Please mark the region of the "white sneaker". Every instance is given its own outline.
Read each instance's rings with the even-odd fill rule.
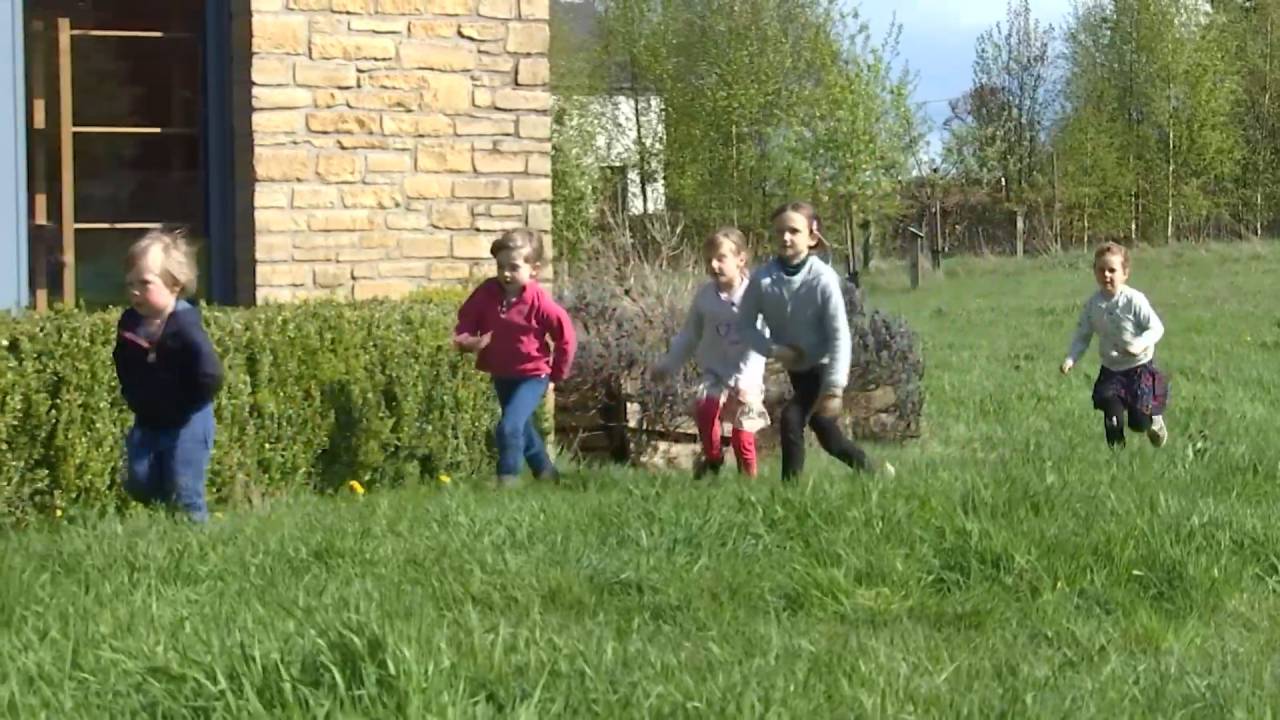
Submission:
[[[885,460],[881,460],[873,464],[872,474],[889,479],[893,479],[896,475],[896,469],[891,463]]]
[[[1159,448],[1166,444],[1168,437],[1168,433],[1167,428],[1162,416],[1157,415],[1152,418],[1152,424],[1147,433],[1148,438],[1153,446]]]

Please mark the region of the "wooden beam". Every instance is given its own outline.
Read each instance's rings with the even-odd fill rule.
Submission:
[[[72,131],[78,134],[154,134],[193,135],[197,133],[197,128],[179,127],[129,126],[74,126]]]
[[[47,248],[49,224],[49,188],[47,119],[46,24],[39,19],[31,23],[29,63],[29,81],[31,96],[31,113],[29,139],[30,184],[32,199],[32,222],[29,235],[30,257],[29,263],[34,307],[38,311],[46,310],[49,306]]]
[[[63,277],[62,297],[64,304],[73,305],[76,299],[75,226],[74,138],[73,127],[73,97],[71,40],[72,32],[70,18],[58,18],[58,66],[59,80],[61,179],[61,212]]]
[[[155,229],[162,227],[164,224],[157,222],[121,222],[117,223],[107,222],[93,223],[95,222],[82,222],[74,224],[74,228],[78,230],[132,230]]]
[[[71,37],[143,38],[188,39],[194,38],[194,34],[187,32],[147,31],[95,29],[80,29],[69,32]]]

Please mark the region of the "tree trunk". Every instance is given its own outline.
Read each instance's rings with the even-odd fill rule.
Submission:
[[[648,153],[643,132],[644,123],[639,94],[632,90],[631,94],[634,119],[636,127],[636,146],[638,162],[638,172],[640,183],[641,207],[643,215],[648,216],[650,212],[649,203],[649,180]],[[627,213],[624,205],[624,221]]]
[[[935,200],[934,214],[935,218],[935,232],[932,250],[932,266],[934,270],[941,270],[943,244],[941,212],[941,201]]]
[[[1055,251],[1061,254],[1062,248],[1062,244],[1060,218],[1060,196],[1057,151],[1055,149],[1052,154],[1053,190],[1053,240]]]

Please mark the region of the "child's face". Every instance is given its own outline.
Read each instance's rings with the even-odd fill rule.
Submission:
[[[1095,278],[1101,291],[1108,296],[1114,296],[1127,282],[1129,275],[1129,271],[1124,265],[1123,259],[1118,254],[1106,254],[1096,260],[1094,268]]]
[[[521,249],[507,249],[499,252],[495,257],[497,277],[508,295],[512,297],[520,293],[528,282],[535,277],[539,268],[539,263],[530,264],[527,260],[527,250]]]
[[[133,268],[126,276],[126,285],[131,306],[145,317],[152,318],[162,317],[172,310],[176,302],[180,288],[171,286],[164,278],[163,265],[163,251],[158,247],[153,247]]]
[[[795,264],[805,259],[817,244],[817,239],[812,234],[810,224],[803,215],[795,212],[786,212],[775,218],[773,225],[774,234],[778,244],[778,254],[782,259],[791,264]]]
[[[714,251],[707,258],[707,267],[709,275],[715,280],[722,291],[732,290],[740,281],[746,265],[746,257],[730,242],[720,242]]]

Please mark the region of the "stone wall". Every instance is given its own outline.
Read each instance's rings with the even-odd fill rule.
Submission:
[[[325,296],[357,299],[401,295],[427,284],[469,284],[492,273],[488,246],[503,230],[528,225],[551,239],[549,0],[252,0],[251,53],[256,301],[263,302]]]

